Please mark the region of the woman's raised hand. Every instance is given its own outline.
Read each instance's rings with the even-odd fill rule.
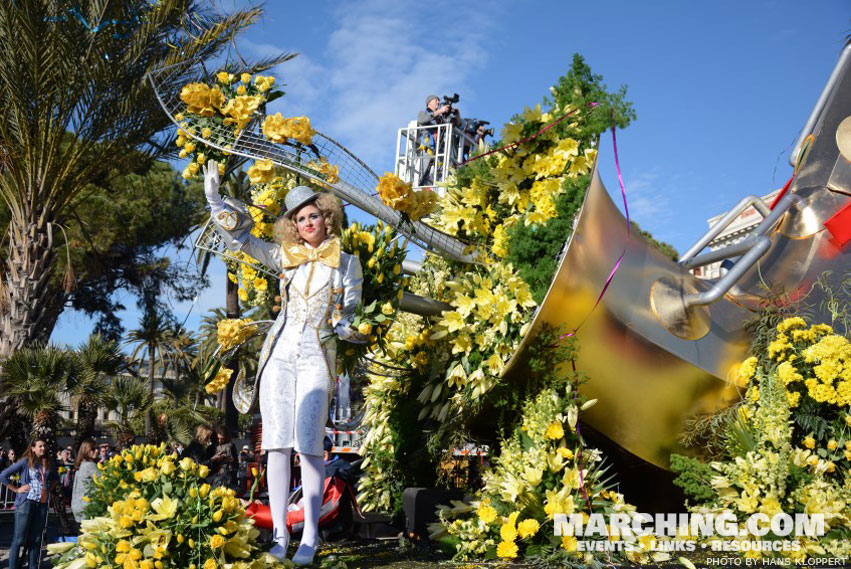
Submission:
[[[219,209],[224,207],[224,203],[221,198],[219,192],[220,182],[218,164],[215,160],[208,160],[203,167],[205,195],[208,202],[213,209]]]

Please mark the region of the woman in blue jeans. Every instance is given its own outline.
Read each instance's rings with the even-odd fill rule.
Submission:
[[[40,561],[42,535],[48,513],[48,498],[51,488],[57,481],[56,473],[50,467],[44,440],[38,439],[33,441],[21,460],[11,465],[0,473],[0,484],[5,484],[15,495],[15,517],[14,534],[9,553],[9,569],[18,569],[21,562],[19,548],[26,543],[29,551],[29,569],[37,569]],[[16,485],[10,478],[16,475],[19,477]]]

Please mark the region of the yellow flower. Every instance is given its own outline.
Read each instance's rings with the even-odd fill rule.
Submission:
[[[262,97],[257,96],[240,95],[230,100],[227,103],[220,111],[228,117],[224,121],[225,125],[236,124],[236,132],[241,131],[250,121],[254,112],[258,109],[263,102]]]
[[[563,428],[561,423],[557,421],[553,421],[548,427],[545,434],[545,438],[552,440],[556,440],[560,439],[564,437],[564,433]]]
[[[181,100],[187,105],[187,111],[200,116],[211,117],[215,114],[215,110],[221,108],[225,100],[224,94],[216,88],[211,88],[205,84],[201,83],[190,83],[182,88],[180,95]]]
[[[286,142],[287,139],[293,139],[307,145],[312,144],[312,138],[315,132],[311,127],[309,118],[304,116],[300,117],[285,118],[279,113],[267,116],[262,125],[262,131],[265,137],[273,142],[280,143]]]
[[[241,74],[241,81],[246,84],[250,83],[252,78],[251,74],[245,72]]]
[[[372,325],[368,322],[362,322],[358,327],[358,331],[360,334],[365,335],[365,336],[370,334],[372,330]]]
[[[226,85],[230,84],[234,80],[234,75],[229,73],[225,71],[219,71],[216,76],[219,82]]]
[[[837,448],[837,444],[836,440],[832,439],[828,441],[827,445],[827,449],[832,451],[836,449]]]
[[[815,445],[815,441],[813,437],[809,436],[804,439],[803,444],[806,448],[810,449],[814,449]]]
[[[200,478],[204,478],[208,476],[209,472],[209,468],[205,465],[200,465],[198,468],[198,475]],[[202,498],[205,497],[210,488],[208,484],[203,484],[199,490]]]
[[[500,530],[500,534],[501,538],[505,541],[512,541],[516,539],[517,535],[517,530],[513,523],[506,523],[501,526]]]
[[[210,547],[213,549],[217,549],[223,547],[226,541],[224,537],[218,534],[211,536],[210,543]]]
[[[252,184],[265,183],[271,182],[274,176],[274,163],[270,160],[256,160],[252,166],[248,168],[247,173]]]
[[[563,536],[561,542],[561,547],[567,551],[572,552],[577,551],[578,547],[578,542],[576,536]]]
[[[502,558],[516,558],[518,554],[518,546],[512,541],[504,541],[498,544],[497,551],[497,555]]]
[[[574,454],[571,449],[566,448],[564,447],[560,447],[557,451],[562,458],[569,460],[573,458]]]
[[[534,519],[526,519],[519,523],[517,528],[519,537],[522,539],[535,535],[538,532],[540,525],[538,521]]]
[[[384,204],[398,211],[407,211],[409,207],[412,194],[411,185],[404,182],[394,174],[387,172],[380,178],[377,191]]]
[[[488,524],[492,523],[497,517],[497,511],[492,507],[488,505],[480,505],[477,511],[478,517],[483,521]]]
[[[218,565],[215,559],[213,558],[208,558],[203,565],[203,569],[218,569]]]

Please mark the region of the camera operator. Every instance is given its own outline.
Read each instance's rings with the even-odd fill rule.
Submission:
[[[451,122],[456,123],[458,119],[458,110],[453,108],[451,102],[445,101],[442,105],[438,95],[431,94],[426,97],[426,108],[418,113],[417,121],[419,126],[429,126]]]

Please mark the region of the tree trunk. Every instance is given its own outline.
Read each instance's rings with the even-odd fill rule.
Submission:
[[[224,393],[224,399],[225,423],[232,436],[236,436],[238,425],[238,413],[233,402],[233,388],[237,375],[239,367],[239,350],[237,350],[232,357],[225,365],[233,371]],[[238,292],[238,284],[233,282],[230,278],[226,278],[226,312],[227,318],[234,319],[240,317],[240,310]]]
[[[45,311],[50,290],[48,285],[55,260],[52,239],[47,220],[43,218],[23,224],[13,219],[9,226],[9,257],[5,265],[5,272],[0,290],[0,360],[4,359],[24,345],[45,337],[45,330],[55,325],[56,319],[47,319]]]
[[[78,403],[77,416],[77,424],[75,440],[75,445],[78,449],[82,441],[93,437],[97,413],[99,408],[97,403],[91,396],[85,395],[81,395]]]
[[[145,433],[146,437],[151,437],[153,418],[153,403],[155,388],[155,380],[154,371],[155,357],[154,350],[152,345],[148,345],[149,367],[148,371],[149,387],[152,404],[146,411],[145,426]]]

